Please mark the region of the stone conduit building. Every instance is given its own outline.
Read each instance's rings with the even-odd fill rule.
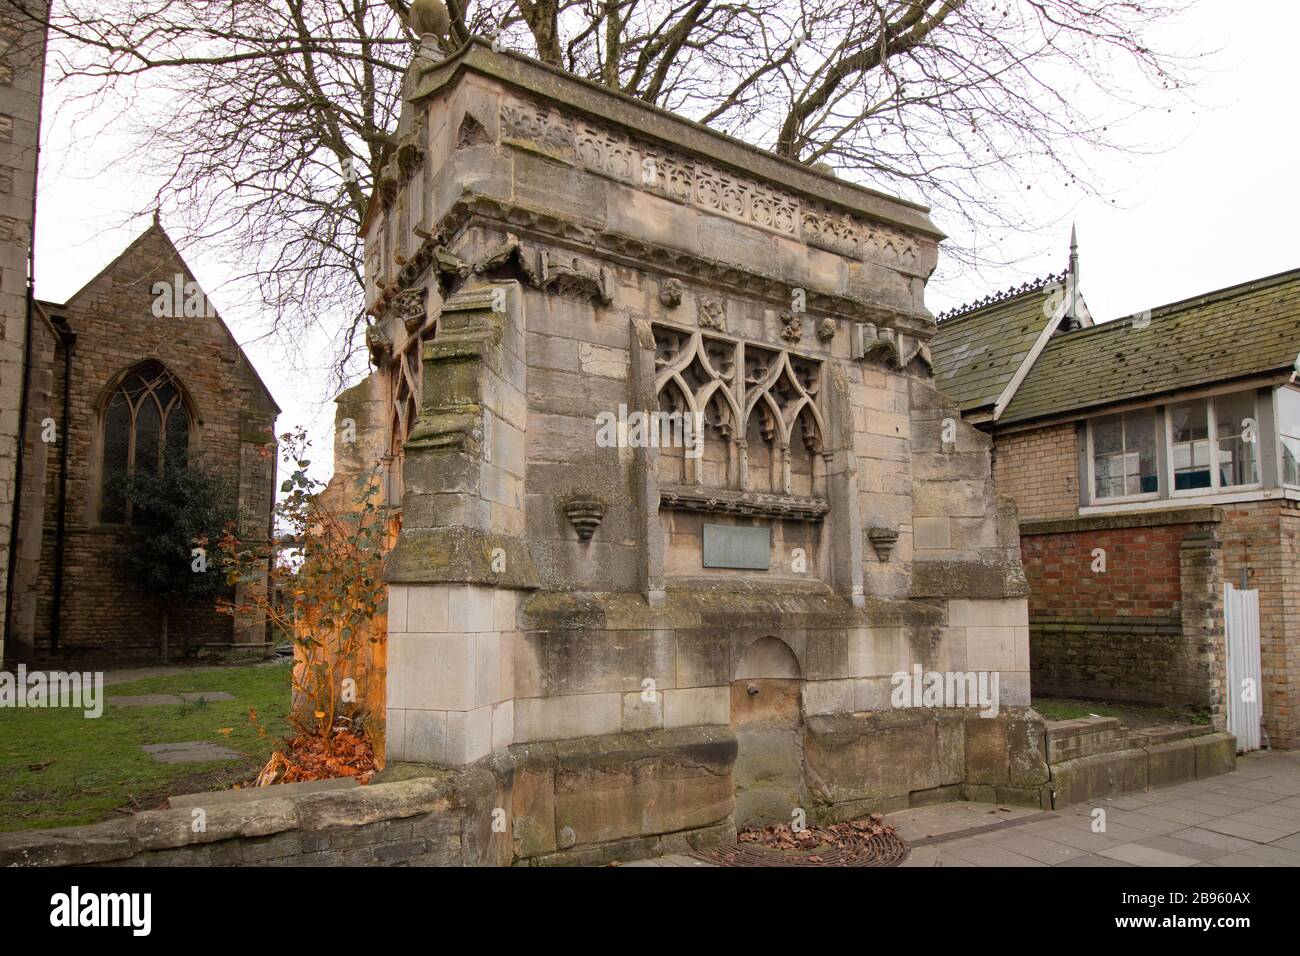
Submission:
[[[987,438],[935,389],[928,343],[936,328],[923,297],[942,237],[923,208],[844,182],[476,40],[448,60],[417,57],[406,79],[406,109],[364,227],[372,376],[341,398],[339,416],[358,420],[362,450],[388,459],[390,506],[400,510],[400,535],[388,562],[387,759],[459,765],[485,760],[499,769],[517,860],[597,860],[647,847],[721,839],[742,823],[789,820],[797,807],[813,822],[962,796],[1039,804],[1047,779],[1041,721],[1029,710],[1028,613],[1013,505],[995,493]],[[993,719],[973,709],[891,707],[891,674],[925,670],[998,672],[1002,707]],[[635,440],[599,442],[599,417],[621,409],[703,414],[701,453]],[[340,448],[345,471],[367,456]]]

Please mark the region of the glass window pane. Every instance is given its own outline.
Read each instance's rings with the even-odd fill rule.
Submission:
[[[1281,439],[1282,447],[1283,471],[1283,482],[1289,484],[1300,484],[1300,437],[1283,436]]]
[[[1170,406],[1170,414],[1172,439],[1174,444],[1208,438],[1208,422],[1207,407],[1204,401],[1193,401]]]
[[[1155,415],[1153,408],[1102,417],[1092,422],[1094,485],[1098,499],[1156,492],[1157,486]]]
[[[182,404],[178,401],[172,405],[167,417],[165,429],[165,435],[166,457],[165,466],[183,465],[188,451],[188,417]]]
[[[1282,455],[1282,481],[1286,484],[1300,484],[1300,391],[1290,388],[1284,387],[1277,391],[1278,426]]]
[[[124,395],[120,391],[112,399],[106,414],[105,423],[101,494],[101,520],[105,522],[120,522],[125,520],[125,499],[116,485],[127,472],[129,465],[129,448],[131,429],[130,411]]]
[[[136,421],[134,469],[143,471],[158,472],[159,462],[161,421],[158,407],[151,396],[145,396],[137,412]]]
[[[1124,414],[1124,431],[1125,451],[1133,457],[1132,465],[1127,469],[1135,488],[1129,494],[1152,493],[1158,490],[1155,409],[1143,409]]]
[[[1174,490],[1188,490],[1210,488],[1213,484],[1209,461],[1208,405],[1203,401],[1193,401],[1170,406],[1171,455],[1174,471]]]
[[[1242,392],[1224,396],[1219,396],[1214,399],[1218,453],[1219,482],[1221,487],[1255,483],[1259,481],[1257,447],[1257,424],[1254,392]]]
[[[1285,387],[1278,390],[1277,395],[1278,399],[1277,403],[1279,422],[1279,432],[1284,435],[1300,439],[1300,391]]]
[[[1123,446],[1122,419],[1121,415],[1113,415],[1100,418],[1093,422],[1093,446],[1094,454],[1098,456],[1113,454],[1121,451]]]

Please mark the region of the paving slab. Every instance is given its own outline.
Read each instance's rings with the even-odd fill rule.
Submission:
[[[1168,833],[1182,828],[1186,825],[1141,811],[1120,811],[1108,813],[1107,826],[1108,830],[1117,825],[1142,831],[1152,835],[1158,835]]]
[[[152,756],[155,761],[166,764],[198,763],[243,758],[242,753],[208,741],[190,741],[174,743],[142,745],[141,749]]]
[[[1201,861],[1167,852],[1156,848],[1134,843],[1127,843],[1102,851],[1099,855],[1138,866],[1161,867],[1187,867]]]
[[[1057,865],[1063,867],[1133,867],[1136,865],[1122,860],[1114,859],[1093,854],[1088,854],[1083,856],[1073,858]]]
[[[1194,827],[1169,834],[1170,838],[1183,840],[1230,852],[1235,852],[1247,849],[1257,844],[1252,841],[1241,838],[1204,829],[1200,827]]]
[[[1153,848],[1182,857],[1202,861],[1212,860],[1227,855],[1233,851],[1171,836],[1160,835],[1139,841],[1139,845]]]

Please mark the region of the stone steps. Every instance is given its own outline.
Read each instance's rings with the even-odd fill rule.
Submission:
[[[1090,717],[1064,721],[1048,722],[1045,736],[1050,776],[1050,787],[1053,809],[1104,797],[1110,797],[1229,772],[1236,767],[1236,740],[1231,734],[1214,731],[1211,727],[1183,725],[1131,730],[1116,718]]]

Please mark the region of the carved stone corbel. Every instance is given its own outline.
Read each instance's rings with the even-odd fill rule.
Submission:
[[[590,540],[603,519],[605,508],[603,503],[594,499],[577,499],[569,502],[565,505],[565,513],[574,527],[581,541]]]
[[[423,325],[427,317],[427,291],[423,287],[406,289],[398,293],[393,299],[389,308],[392,314],[401,320],[405,329],[409,333],[413,333]]]
[[[792,343],[797,343],[801,340],[803,329],[803,318],[802,314],[796,314],[789,310],[783,310],[780,315],[783,326],[781,333],[782,338]]]
[[[365,338],[371,364],[380,367],[392,358],[393,350],[393,342],[378,324],[371,324],[366,327]]]
[[[564,295],[594,299],[608,306],[613,300],[612,278],[606,268],[577,256],[560,257],[543,248],[541,255],[541,275],[540,288],[546,291],[554,291]]]
[[[683,297],[683,287],[681,281],[675,278],[670,278],[663,283],[659,294],[659,301],[667,308],[675,308],[681,304]]]
[[[514,233],[507,233],[507,240],[481,260],[473,264],[472,271],[475,275],[485,276],[497,269],[514,269],[529,285],[540,287],[542,278],[531,262],[523,245]]]
[[[899,530],[882,527],[873,527],[868,530],[867,535],[879,560],[887,563],[899,537]]]
[[[717,299],[701,297],[697,303],[698,322],[701,328],[711,329],[726,332],[725,308],[723,303]]]

